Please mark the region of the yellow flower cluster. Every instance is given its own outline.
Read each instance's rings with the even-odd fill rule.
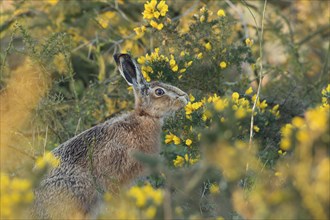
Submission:
[[[282,137],[280,144],[280,148],[285,151],[291,149],[295,141],[300,147],[310,143],[317,137],[328,129],[329,113],[329,109],[321,107],[318,107],[313,109],[308,110],[305,114],[305,119],[297,116],[292,119],[291,123],[287,124],[281,129],[281,133]]]
[[[323,89],[321,93],[322,93],[322,105],[325,109],[326,108],[330,109],[330,84],[328,84],[326,88]]]
[[[249,87],[245,92],[246,95],[249,95],[253,93],[253,91],[252,87]]]
[[[197,110],[203,106],[203,102],[199,101],[200,102],[193,102],[195,103],[189,102],[188,103],[185,107],[185,110],[187,118],[189,118],[189,117],[192,113],[192,112]]]
[[[323,89],[321,93],[322,93],[322,105],[313,109],[308,110],[305,114],[305,118],[298,117],[294,117],[291,122],[282,127],[281,132],[282,136],[280,144],[280,148],[285,151],[291,149],[293,144],[296,142],[301,146],[308,145],[317,137],[328,129],[329,129],[329,118],[330,110],[328,100],[330,96],[330,84],[328,84],[327,88]]]
[[[249,115],[252,111],[252,105],[254,104],[244,97],[240,97],[239,93],[233,92],[230,98],[224,97],[226,98],[221,98],[216,94],[203,98],[201,101],[193,102],[195,99],[192,95],[193,101],[190,97],[191,102],[190,102],[185,106],[185,110],[186,118],[191,119],[191,114],[202,107],[207,103],[211,103],[216,111],[221,112],[231,104],[231,108],[235,111],[235,116],[237,119],[241,119]],[[264,113],[268,106],[266,100],[261,102],[258,100],[256,104],[257,107],[261,113]],[[280,118],[279,105],[275,105],[272,109],[267,110],[277,118]],[[212,113],[205,107],[203,113],[202,118],[203,122],[212,117]],[[245,95],[252,94],[253,90],[251,87],[246,90]],[[255,132],[259,132],[260,128],[255,125],[254,130]],[[252,101],[256,101],[256,95],[252,96]],[[223,123],[225,119],[222,116],[221,120]]]
[[[227,63],[225,61],[221,61],[219,64],[219,65],[221,69],[225,69],[227,67]]]
[[[57,4],[59,0],[48,0],[47,2],[53,6]]]
[[[184,66],[185,67],[179,70],[179,66],[178,66],[177,62],[172,54],[171,53],[170,58],[166,56],[159,53],[159,48],[155,48],[153,52],[151,52],[150,56],[148,53],[144,56],[142,56],[137,59],[137,62],[142,65],[141,69],[143,75],[149,83],[150,79],[151,81],[150,74],[153,73],[153,69],[149,66],[147,65],[155,62],[165,62],[169,65],[171,70],[174,72],[184,73],[189,66],[191,66],[193,61],[185,62]],[[182,76],[181,74],[178,78],[179,78],[183,77]]]
[[[143,209],[143,213],[146,218],[151,219],[155,217],[157,213],[157,207],[161,205],[163,201],[164,197],[164,193],[162,189],[155,189],[149,184],[147,184],[143,186],[135,186],[131,187],[127,193],[127,196],[133,199],[134,199],[136,207]]]
[[[239,119],[243,118],[252,112],[252,109],[251,109],[249,100],[243,97],[244,98],[238,98],[240,97],[238,93],[236,92],[235,91],[232,95],[233,106],[232,107],[234,111],[235,109],[235,116],[238,120]]]
[[[138,27],[134,28],[134,30],[136,34],[136,39],[138,39],[144,36],[146,29],[146,27],[144,26],[140,26],[142,27]]]
[[[175,60],[173,55],[170,55],[170,60],[169,61],[170,67],[173,72],[177,72],[178,70],[178,66]]]
[[[206,16],[209,17],[213,15],[213,12],[208,10],[204,5],[200,10],[200,15],[199,20],[201,23],[205,22],[206,18]],[[197,16],[198,19],[198,15],[194,15]]]
[[[253,45],[254,41],[252,39],[248,38],[245,40],[245,44],[250,47]]]
[[[134,186],[130,188],[127,195],[135,199],[136,205],[136,206],[141,208],[142,207],[146,206],[148,201],[152,201],[153,203],[154,204],[158,206],[158,205],[162,204],[163,198],[163,191],[160,189],[154,189],[150,184],[146,184],[146,185],[140,187],[138,186]]]
[[[261,102],[260,103],[259,97],[256,103],[257,108],[262,112],[266,112],[265,111],[268,106],[267,102],[268,101],[264,100]],[[275,105],[272,110],[268,110],[277,118],[281,117],[280,116],[280,114],[278,110],[279,106],[280,105]],[[256,98],[256,94],[252,97],[252,101],[255,102]]]
[[[53,168],[59,166],[60,162],[60,159],[56,158],[52,153],[53,152],[47,152],[42,156],[38,157],[35,164],[35,168],[41,170],[48,167]]]
[[[199,158],[195,158],[195,159],[189,157],[188,154],[186,154],[183,156],[177,155],[176,159],[174,160],[173,161],[174,166],[177,167],[183,167],[184,164],[192,165],[198,162],[199,160]]]
[[[143,208],[145,216],[149,219],[154,218],[157,212],[157,207],[161,205],[163,201],[164,195],[164,194],[163,190],[159,189],[154,189],[150,184],[146,184],[146,185],[139,187],[140,186],[135,186],[131,187],[127,193],[127,195],[135,200],[135,203],[138,208]]]
[[[170,132],[170,133],[165,136],[165,143],[168,144],[172,142],[176,145],[180,144],[181,143],[181,139],[175,135]]]
[[[112,11],[108,11],[104,13],[98,16],[97,16],[96,20],[100,25],[103,28],[107,28],[109,25],[109,21],[115,17],[116,15],[116,13]]]
[[[0,217],[2,219],[15,218],[15,215],[19,213],[17,213],[18,208],[22,205],[31,203],[33,199],[33,193],[31,187],[31,183],[29,180],[15,177],[13,178],[9,178],[7,174],[1,172],[0,185],[1,183],[0,192],[1,190]]]
[[[192,140],[191,139],[187,139],[185,142],[185,143],[187,146],[191,146],[192,142]]]
[[[211,184],[209,189],[211,194],[216,194],[220,193],[220,189],[219,185],[213,184]]]
[[[212,46],[210,42],[209,42],[204,45],[204,46],[207,51],[208,51],[212,50]]]
[[[66,65],[66,59],[64,54],[62,53],[58,53],[60,54],[57,54],[54,58],[53,62],[55,66],[57,71],[61,74],[65,74],[68,70],[66,69],[68,69]]]
[[[197,59],[202,59],[203,57],[203,53],[201,52],[202,53],[198,53],[196,56]]]
[[[217,11],[217,15],[220,17],[225,17],[226,15],[224,10],[222,9],[221,9]]]
[[[270,110],[269,109],[270,113],[272,113],[276,118],[276,119],[280,118],[279,104],[278,106],[278,104],[276,105]]]
[[[164,25],[161,23],[156,22],[158,21],[152,20],[154,19],[158,20],[160,17],[164,17],[168,11],[168,6],[164,0],[163,0],[158,3],[157,0],[151,0],[151,1],[144,4],[144,7],[143,18],[149,21],[149,24],[154,28],[158,30],[159,30],[163,29]]]
[[[142,56],[137,59],[138,63],[144,65],[142,64],[146,64],[146,62],[160,62],[164,61],[169,62],[169,58],[163,55],[160,55],[159,52],[159,48],[156,48],[155,47],[154,52],[152,52],[149,56],[148,52],[145,56]]]

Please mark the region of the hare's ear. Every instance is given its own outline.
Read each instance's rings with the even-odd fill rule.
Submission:
[[[136,89],[140,90],[140,89],[148,87],[148,85],[142,74],[138,65],[134,59],[132,59],[130,55],[126,54],[115,54],[114,57],[115,60],[119,70],[121,74],[128,84],[132,86]]]

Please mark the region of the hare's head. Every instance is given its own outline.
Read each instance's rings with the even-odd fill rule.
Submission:
[[[137,114],[144,115],[149,115],[153,117],[160,118],[164,117],[167,113],[172,112],[178,110],[186,105],[188,101],[188,95],[177,87],[169,85],[164,83],[158,82],[153,82],[147,83],[141,72],[139,67],[135,60],[131,58],[129,54],[115,54],[114,58],[117,64],[119,70],[121,74],[129,85],[133,87],[134,92],[135,96],[135,110]]]

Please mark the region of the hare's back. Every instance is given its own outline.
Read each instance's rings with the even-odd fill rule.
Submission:
[[[121,116],[110,119],[101,124],[95,126],[79,134],[60,145],[53,150],[53,154],[61,159],[61,161],[70,164],[79,164],[84,163],[86,156],[87,158],[88,153],[92,153],[104,147],[114,139],[118,139],[131,130],[135,130],[132,128],[136,127],[136,122],[130,118],[130,114],[126,114]]]

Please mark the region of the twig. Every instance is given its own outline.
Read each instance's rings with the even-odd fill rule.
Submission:
[[[116,3],[114,9],[118,11],[121,16],[127,21],[131,23],[133,23],[133,21],[127,17],[127,16],[119,7],[117,1],[114,2]]]
[[[209,179],[207,182],[209,183],[203,182],[204,188],[203,186],[203,190],[199,203],[200,214],[203,215],[202,205],[201,207],[202,200],[205,196],[206,191],[209,187],[210,183]]]
[[[11,145],[8,145],[7,147],[12,149],[28,157],[33,160],[36,160],[36,157],[31,155],[30,154],[15,147]]]
[[[0,79],[1,79],[3,75],[4,77],[4,70],[7,57],[8,53],[9,54],[11,47],[12,49],[15,34],[17,30],[17,26],[16,26],[11,35],[11,36],[8,46],[5,51],[4,55],[3,60],[1,63],[1,70]]]
[[[44,142],[43,153],[45,156],[45,151],[47,142],[48,132],[48,126],[47,124],[46,129],[45,137]]]
[[[72,53],[84,47],[85,46],[94,44],[96,40],[94,39],[90,41],[88,41],[80,45],[72,50]]]
[[[79,117],[78,121],[75,132],[75,136],[76,136],[79,129],[80,124],[81,120],[81,117]]]
[[[261,33],[257,28],[257,32],[259,40],[259,48],[260,58],[259,56],[260,62],[259,81],[259,83],[257,91],[256,98],[253,105],[251,115],[250,130],[249,149],[250,150],[252,146],[253,138],[253,134],[254,118],[254,114],[256,106],[257,103],[260,95],[260,91],[262,83],[262,79],[263,75],[262,76],[263,68],[263,39],[264,23],[264,19],[267,2],[267,0],[265,0],[263,10],[261,24]],[[256,19],[253,13],[249,7],[244,0],[243,1],[246,5],[250,13],[251,14],[256,25],[258,27]],[[247,170],[248,168],[248,163],[247,165]]]
[[[318,36],[318,34],[322,33],[324,31],[329,31],[330,27],[330,25],[327,25],[323,27],[314,32],[311,33],[298,42],[297,45],[301,46],[303,44],[312,39],[313,37]]]

